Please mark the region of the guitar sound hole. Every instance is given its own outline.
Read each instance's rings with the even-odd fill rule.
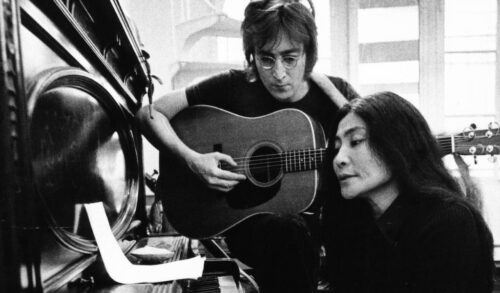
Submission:
[[[275,149],[269,146],[263,146],[256,150],[252,155],[249,161],[249,170],[251,177],[255,180],[257,184],[265,186],[275,181],[281,174],[281,157],[277,153]]]
[[[229,206],[235,209],[244,209],[258,206],[272,199],[280,189],[281,185],[281,179],[283,175],[281,164],[281,151],[278,146],[268,142],[263,142],[251,149],[247,155],[247,176],[249,180],[240,183],[225,197]]]

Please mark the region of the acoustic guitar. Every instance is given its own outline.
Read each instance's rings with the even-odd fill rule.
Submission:
[[[177,114],[171,122],[172,126],[177,134],[186,145],[198,152],[205,153],[216,151],[230,155],[237,163],[237,167],[222,165],[221,168],[247,175],[247,180],[240,183],[230,192],[220,192],[208,188],[193,174],[175,159],[164,153],[160,153],[160,173],[157,190],[161,197],[166,215],[173,227],[180,233],[191,238],[208,238],[223,232],[254,215],[265,213],[299,213],[308,209],[314,201],[319,187],[319,169],[324,161],[326,150],[326,141],[324,133],[319,124],[302,111],[295,109],[285,109],[263,116],[252,118],[241,116],[212,106],[198,105],[186,109]],[[495,133],[488,137],[486,131],[472,131],[455,136],[444,136],[437,138],[445,154],[455,152],[470,155],[473,147],[477,154],[498,153],[499,147],[490,145],[486,141],[499,134]]]

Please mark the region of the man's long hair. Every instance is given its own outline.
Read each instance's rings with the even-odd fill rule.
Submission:
[[[243,46],[246,62],[246,66],[247,76],[249,80],[256,80],[258,74],[255,65],[255,52],[258,50],[270,45],[278,45],[282,37],[286,37],[292,42],[298,44],[303,44],[306,57],[305,78],[309,76],[317,60],[317,30],[314,18],[314,8],[311,1],[305,2],[310,4],[308,8],[298,0],[256,0],[250,2],[245,9],[245,16],[241,26],[241,32],[243,40]]]

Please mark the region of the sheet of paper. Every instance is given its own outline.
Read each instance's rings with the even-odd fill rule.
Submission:
[[[204,259],[198,256],[193,258],[169,263],[152,265],[134,265],[126,258],[112,233],[102,202],[84,204],[86,209],[94,236],[96,240],[104,265],[110,277],[116,282],[125,284],[151,282],[150,283],[170,281],[180,279],[194,279],[202,276],[204,264]]]

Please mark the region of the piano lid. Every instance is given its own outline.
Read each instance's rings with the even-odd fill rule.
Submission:
[[[126,231],[132,220],[138,200],[139,162],[131,126],[131,120],[114,99],[111,93],[92,75],[76,68],[56,68],[44,72],[29,89],[28,112],[30,126],[35,186],[43,204],[44,212],[50,227],[61,242],[71,249],[86,253],[96,251],[93,235],[82,204],[90,202],[103,201],[115,237],[120,238]]]

